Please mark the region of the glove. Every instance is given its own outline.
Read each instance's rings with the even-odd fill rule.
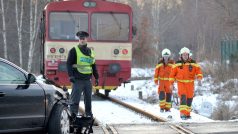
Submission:
[[[70,82],[74,83],[75,81],[75,77],[70,77]]]
[[[202,86],[202,84],[201,80],[198,80],[198,86]]]
[[[97,79],[95,79],[95,86],[98,86],[99,82],[99,80]]]

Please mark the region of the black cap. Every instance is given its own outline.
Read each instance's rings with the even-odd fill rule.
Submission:
[[[89,34],[87,32],[83,31],[80,31],[76,33],[76,36],[80,38],[85,38],[89,37]]]

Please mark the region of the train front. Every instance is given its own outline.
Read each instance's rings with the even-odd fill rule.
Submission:
[[[127,83],[130,78],[131,74],[132,46],[132,10],[128,5],[100,0],[76,0],[72,1],[50,2],[45,8],[44,15],[45,33],[44,44],[44,57],[43,61],[44,65],[44,75],[48,78],[54,81],[60,85],[70,86],[71,85],[68,79],[66,64],[67,57],[69,50],[78,44],[78,38],[74,35],[79,31],[85,31],[89,33],[88,46],[95,51],[97,68],[99,73],[99,86],[95,87],[96,90],[104,89],[106,94],[115,89],[123,83]]]

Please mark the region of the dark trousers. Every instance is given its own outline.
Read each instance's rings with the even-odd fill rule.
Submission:
[[[84,97],[85,111],[86,116],[92,116],[91,104],[92,92],[92,87],[91,80],[77,80],[73,83],[72,92],[70,98],[70,99],[72,103],[70,107],[71,113],[73,113],[77,115],[79,107],[80,97],[81,99],[81,94],[84,93]]]

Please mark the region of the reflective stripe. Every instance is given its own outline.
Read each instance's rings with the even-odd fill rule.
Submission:
[[[92,69],[91,66],[88,66],[88,65],[77,65],[77,64],[75,64],[73,65],[74,68],[77,68],[78,71],[81,73],[85,73],[85,74],[88,74],[86,72],[88,72],[89,74],[92,72]],[[90,72],[90,73],[89,73]]]
[[[83,74],[90,74],[92,73],[92,69],[91,65],[95,63],[94,53],[92,49],[91,52],[91,56],[88,56],[84,55],[78,47],[79,46],[75,46],[75,48],[77,56],[77,60],[76,63],[78,64],[74,64],[73,67],[76,68],[77,68],[78,72],[82,73]]]
[[[187,111],[187,106],[185,105],[180,105],[179,108],[180,111],[184,110]]]
[[[180,63],[177,63],[173,66],[177,67],[175,66],[182,66],[184,64]]]
[[[173,107],[172,106],[172,103],[170,102],[166,102],[166,106],[164,107],[169,108]]]
[[[183,64],[181,63],[177,63],[173,66],[175,67],[185,65],[191,65],[196,67],[200,67],[200,65],[196,63],[187,63]]]
[[[173,69],[177,67],[177,65],[173,65],[172,67]]]
[[[158,78],[154,78],[154,80],[158,80]]]
[[[166,103],[165,100],[166,99],[158,101],[160,102],[159,106],[160,104],[160,107],[164,107]]]
[[[169,78],[169,81],[175,81],[175,78]]]
[[[193,80],[180,80],[176,79],[177,81],[186,83],[193,82],[195,81]]]
[[[163,78],[159,77],[159,80],[169,80],[171,78]]]
[[[191,107],[187,106],[187,111],[190,112],[191,112],[192,108],[191,110]]]
[[[203,75],[201,74],[197,74],[197,76],[199,76],[203,77]]]
[[[172,67],[174,64],[169,63],[169,64],[167,65]]]
[[[161,64],[157,64],[156,68],[158,68],[164,65],[165,64],[159,63]],[[174,65],[175,64],[168,63],[167,66],[173,67]]]
[[[83,65],[73,64],[73,68],[76,68],[85,67],[89,65]]]
[[[157,65],[156,68],[158,68],[164,64],[162,64],[161,63]]]

